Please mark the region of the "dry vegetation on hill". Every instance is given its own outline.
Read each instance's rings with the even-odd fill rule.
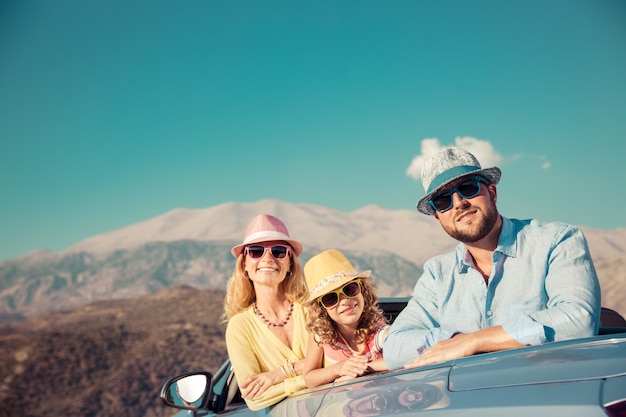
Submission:
[[[166,379],[184,371],[203,369],[215,372],[226,358],[223,331],[219,318],[222,311],[224,293],[219,291],[201,290],[181,286],[170,288],[148,296],[126,300],[99,302],[81,307],[71,311],[41,316],[24,323],[0,327],[0,415],[7,417],[53,416],[80,417],[130,416],[161,417],[172,414],[158,398],[161,386]]]

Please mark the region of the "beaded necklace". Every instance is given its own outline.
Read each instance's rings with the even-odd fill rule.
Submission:
[[[288,322],[291,316],[293,309],[293,302],[290,301],[290,304],[286,315],[284,319],[283,319],[277,323],[272,322],[266,318],[263,314],[257,307],[256,300],[253,305],[253,309],[256,315],[260,317],[261,320],[269,326],[276,327],[280,327],[285,326]]]

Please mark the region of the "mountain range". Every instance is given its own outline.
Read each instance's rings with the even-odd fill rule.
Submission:
[[[302,264],[319,251],[331,248],[342,250],[358,270],[371,269],[378,286],[378,296],[408,296],[422,271],[423,262],[432,256],[452,250],[458,244],[446,234],[435,219],[409,210],[392,210],[376,206],[367,206],[350,212],[309,204],[298,204],[269,199],[247,203],[226,203],[203,209],[176,209],[159,216],[110,232],[91,237],[60,252],[37,250],[17,258],[0,262],[0,322],[11,323],[36,315],[73,308],[93,301],[131,298],[149,294],[174,285],[188,285],[196,288],[223,290],[235,263],[229,251],[231,247],[242,241],[246,226],[256,214],[266,213],[278,216],[288,226],[291,237],[303,243],[304,251],[300,258]],[[583,227],[600,280],[604,306],[626,314],[626,229],[602,230]]]

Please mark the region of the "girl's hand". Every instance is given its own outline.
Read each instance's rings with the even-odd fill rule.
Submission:
[[[275,369],[275,370],[258,374],[246,379],[240,386],[243,399],[256,398],[263,394],[268,388],[285,380],[286,377],[284,373],[281,369]]]
[[[339,377],[351,377],[353,378],[364,375],[368,370],[369,366],[369,362],[367,358],[363,357],[352,357],[336,364],[339,368],[338,371]]]

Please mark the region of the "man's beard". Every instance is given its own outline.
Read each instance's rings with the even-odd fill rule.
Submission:
[[[499,214],[496,209],[495,205],[491,205],[483,211],[480,209],[476,209],[477,213],[480,217],[475,225],[472,225],[462,230],[459,230],[456,223],[447,227],[442,225],[445,231],[453,238],[463,243],[474,243],[486,237],[493,228],[497,222]],[[470,206],[468,210],[474,208]]]

